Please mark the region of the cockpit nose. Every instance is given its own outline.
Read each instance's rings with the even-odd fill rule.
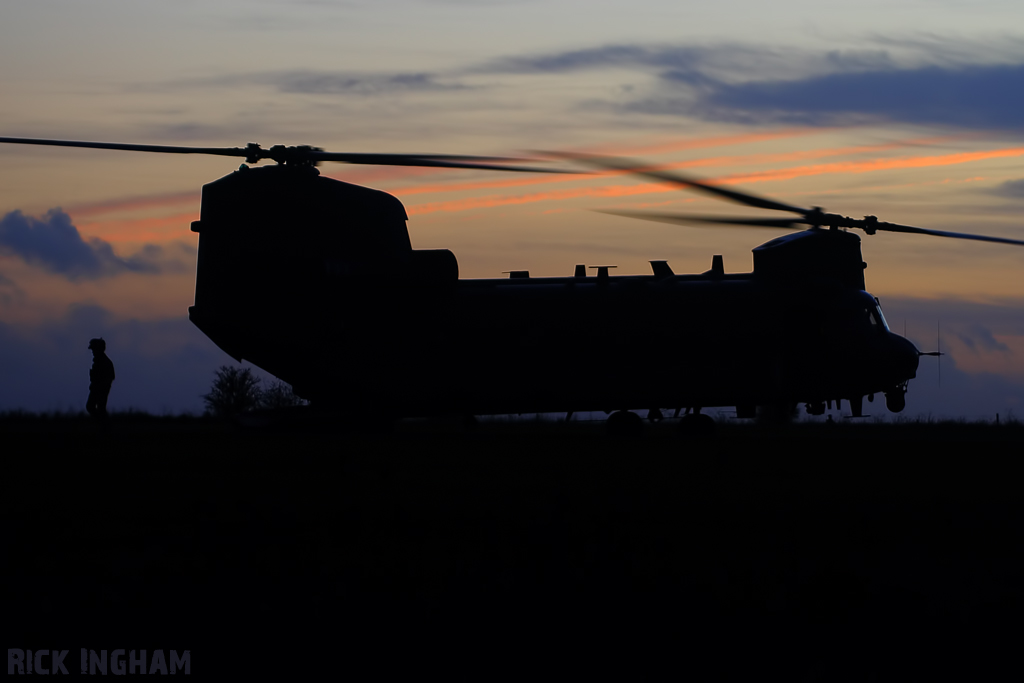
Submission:
[[[916,377],[916,371],[918,367],[920,353],[914,344],[905,338],[890,332],[891,362],[901,381],[912,379]]]

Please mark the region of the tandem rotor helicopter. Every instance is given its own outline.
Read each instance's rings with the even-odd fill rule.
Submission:
[[[311,147],[202,148],[3,137],[5,143],[240,157],[246,161],[236,171],[203,186],[200,219],[190,226],[199,236],[194,306],[188,308],[190,320],[232,358],[246,360],[291,384],[297,396],[357,418],[606,411],[612,431],[634,434],[641,424],[637,409],[658,421],[665,407],[685,412],[679,428],[705,434],[714,424],[702,408],[733,407],[740,418],[754,417],[759,408],[786,413],[799,403],[813,416],[846,399],[854,417],[862,415],[862,398],[883,394],[889,411],[901,412],[922,351],[888,328],[878,301],[866,292],[860,238],[847,229],[898,232],[1024,245],[1024,241],[923,229],[879,221],[873,216],[854,219],[727,189],[623,159],[567,154],[553,156],[590,167],[638,174],[756,208],[790,213],[784,218],[734,218],[612,211],[626,217],[674,223],[708,223],[798,230],[755,247],[751,273],[726,273],[720,256],[701,274],[675,274],[666,261],[652,261],[650,275],[611,276],[609,266],[576,265],[570,276],[532,278],[528,271],[513,271],[503,279],[460,279],[457,259],[450,250],[413,250],[402,203],[391,194],[320,176],[316,164],[323,162],[537,172],[552,170],[520,165],[523,160],[492,157],[334,153]],[[249,167],[267,158],[275,165]]]

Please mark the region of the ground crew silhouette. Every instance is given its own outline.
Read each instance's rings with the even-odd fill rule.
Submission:
[[[95,418],[102,419],[107,417],[106,406],[109,392],[115,376],[113,363],[105,354],[105,341],[101,339],[91,339],[88,347],[93,353],[93,363],[90,373],[90,391],[86,407],[87,412]]]

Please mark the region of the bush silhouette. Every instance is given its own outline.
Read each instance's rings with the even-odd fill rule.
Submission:
[[[260,379],[252,374],[251,369],[221,366],[216,372],[210,392],[202,396],[206,407],[206,414],[221,418],[232,417],[260,407],[262,393],[260,389]]]
[[[250,369],[227,366],[221,366],[216,372],[210,392],[202,396],[206,407],[205,414],[221,418],[231,417],[257,409],[278,409],[306,405],[305,401],[294,394],[291,385],[276,379],[265,389],[261,387],[261,380],[253,374]]]
[[[305,405],[307,402],[300,398],[293,393],[292,387],[288,384],[279,380],[275,380],[265,389],[261,391],[259,403],[260,407],[266,409],[279,409]]]

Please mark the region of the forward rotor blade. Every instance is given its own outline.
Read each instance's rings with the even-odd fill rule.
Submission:
[[[602,168],[621,171],[685,187],[690,187],[738,203],[757,208],[785,211],[805,215],[811,210],[786,204],[770,199],[711,185],[690,177],[673,172],[661,171],[639,161],[627,159],[568,153],[551,153],[551,154]]]
[[[991,242],[1024,246],[1024,240],[1017,240],[1005,238],[973,234],[933,230],[883,222],[879,222],[873,226],[875,230],[912,234],[920,234],[952,238]]]
[[[799,229],[806,222],[799,218],[787,219],[736,218],[709,216],[698,216],[683,214],[670,214],[609,210],[596,210],[601,213],[658,222],[682,225],[688,225],[704,223],[709,224],[729,225],[737,227],[771,228],[776,229]]]

